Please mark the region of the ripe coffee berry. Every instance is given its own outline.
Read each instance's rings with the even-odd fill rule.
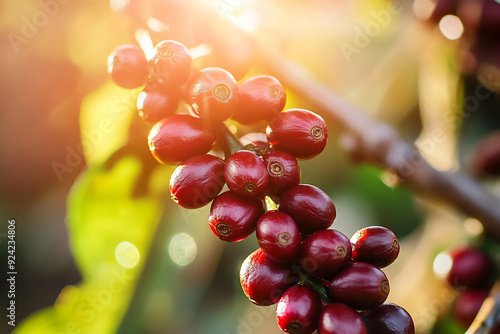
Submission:
[[[300,231],[291,217],[285,213],[278,211],[268,211],[261,216],[257,223],[256,235],[259,246],[273,261],[285,263],[293,261],[298,251],[301,244],[301,238]]]
[[[192,58],[188,49],[182,44],[176,41],[166,40],[157,44],[154,49],[155,52],[153,58],[149,61],[150,69],[150,73],[153,78],[164,86],[177,88],[187,82],[191,72]]]
[[[263,206],[261,201],[256,199],[248,198],[239,195],[231,191],[227,191],[216,198],[212,203],[208,219],[209,225],[212,231],[219,239],[230,242],[237,242],[247,237],[255,231],[258,219],[264,212]]]
[[[292,272],[289,265],[275,262],[268,258],[264,251],[259,248],[248,256],[242,264],[240,270],[240,280],[241,286],[245,294],[252,303],[261,306],[267,306],[277,303],[286,290],[298,282],[298,279]]]
[[[352,249],[352,259],[356,262],[368,262],[380,268],[386,267],[396,259],[399,253],[400,247],[398,240],[394,233],[390,230],[384,227],[378,226],[371,226],[359,230],[351,237]]]
[[[224,163],[220,158],[207,154],[192,157],[186,160],[175,169],[171,177],[169,186],[172,198],[176,203],[185,208],[192,209],[201,207],[209,203],[219,194],[225,184],[224,179]]]
[[[257,155],[262,156],[271,151],[270,146],[267,140],[267,136],[263,133],[255,132],[251,132],[253,133],[248,133],[239,138],[241,143],[246,150],[250,150],[256,153]]]
[[[367,334],[367,329],[360,315],[356,311],[344,304],[340,303],[331,303],[324,306],[319,316],[318,329],[318,334]],[[384,332],[380,332],[376,334],[381,334]]]
[[[137,99],[137,107],[140,118],[149,123],[155,123],[175,113],[178,107],[181,96],[177,89],[168,89],[157,82],[153,82],[146,85],[143,91],[139,95]]]
[[[238,85],[233,76],[227,71],[221,68],[215,67],[211,67],[203,69],[194,75],[188,84],[187,93],[187,98],[192,107],[194,113],[205,119],[215,122],[223,121],[231,117],[239,106]]]
[[[331,279],[329,287],[330,296],[336,301],[344,303],[353,308],[359,310],[364,310],[376,307],[385,301],[389,293],[390,289],[388,280],[385,274],[378,268],[370,264],[362,262],[356,262],[347,265]]]
[[[268,187],[269,181],[269,176],[264,163],[254,152],[245,150],[240,150],[230,156],[226,163],[225,170],[225,176],[226,182],[229,188],[236,193],[243,196],[255,198],[264,194]]]
[[[492,261],[488,255],[482,251],[474,247],[469,246],[465,246],[450,250],[437,256],[433,266],[438,272],[439,274],[443,275],[449,284],[457,288],[474,288],[481,287],[489,283],[493,269],[493,265]]]
[[[239,90],[240,106],[231,118],[240,123],[246,125],[269,119],[279,114],[283,109],[286,103],[286,93],[281,83],[274,77],[267,75],[258,75],[250,78],[242,82],[239,86]]]
[[[324,278],[328,278],[341,269],[351,258],[351,244],[348,238],[338,230],[328,229],[315,232],[306,238],[301,245],[298,259],[303,270],[307,273],[314,276]]]
[[[302,234],[307,235],[317,231],[329,228],[332,224],[336,216],[336,209],[334,203],[328,195],[316,186],[304,184],[299,184],[285,191],[280,198],[280,203],[279,210],[288,214],[293,218]]]
[[[131,89],[139,87],[143,85],[147,76],[147,68],[148,62],[142,50],[137,46],[129,44],[116,47],[112,52],[108,58],[108,73],[110,74],[112,79],[118,86]]]
[[[272,196],[279,196],[286,190],[300,183],[301,174],[299,165],[296,159],[288,153],[274,150],[264,155],[263,160],[269,176],[269,183],[268,194]]]
[[[489,293],[489,289],[483,289],[471,290],[466,290],[462,291],[453,304],[453,308],[452,312],[454,320],[458,323],[464,328],[468,328],[472,323],[480,309],[484,301],[487,297]]]
[[[289,288],[280,299],[277,305],[276,314],[277,322],[282,331],[292,334],[311,334],[316,330],[319,316],[322,306],[322,301],[320,297],[311,287],[304,285],[296,285]]]
[[[149,134],[148,140],[149,148],[154,157],[161,163],[172,164],[181,162],[193,156],[206,153],[212,148],[215,138],[212,132],[206,128],[201,119],[185,114],[175,114],[155,124]]]
[[[390,303],[385,303],[377,307],[369,310],[362,311],[361,315],[370,334],[384,333],[385,334],[414,334],[415,330],[413,320],[407,311],[398,305]]]
[[[327,142],[328,134],[326,125],[322,117],[310,111],[302,109],[291,109],[281,113],[269,121],[269,125],[267,129],[267,134],[268,140],[274,149],[287,152],[299,159],[309,159],[321,153],[325,147]]]

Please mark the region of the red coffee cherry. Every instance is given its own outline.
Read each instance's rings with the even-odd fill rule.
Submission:
[[[360,315],[356,311],[344,304],[340,303],[329,303],[323,307],[323,309],[320,314],[318,325],[318,334],[367,334],[367,329]],[[376,334],[382,334],[382,332]]]
[[[257,223],[256,235],[259,246],[273,261],[284,263],[292,262],[297,254],[301,243],[301,237],[299,229],[291,217],[285,213],[277,211],[268,211],[261,216]]]
[[[239,138],[242,144],[246,150],[250,150],[261,156],[267,153],[270,149],[269,142],[268,144],[266,133],[253,132],[252,133],[248,133]]]
[[[321,298],[311,287],[304,285],[294,285],[287,290],[280,299],[277,305],[276,314],[277,322],[282,331],[292,334],[311,334],[316,330],[319,316],[322,308],[322,302]]]
[[[330,283],[329,289],[330,295],[335,301],[342,302],[355,309],[362,310],[373,308],[383,303],[386,299],[389,293],[390,289],[388,280],[385,274],[378,268],[370,264],[362,262],[354,262],[346,265],[341,271],[334,275]]]
[[[307,235],[317,231],[329,228],[332,224],[336,216],[336,209],[332,200],[328,195],[316,186],[304,184],[299,184],[285,191],[280,198],[280,203],[279,210],[290,215],[304,235]]]
[[[238,85],[233,76],[227,71],[221,68],[215,67],[210,67],[202,70],[195,74],[190,81],[187,89],[188,101],[192,106],[194,113],[205,119],[215,122],[223,121],[231,117],[239,106]]]
[[[399,253],[400,247],[398,240],[394,233],[390,230],[384,227],[378,226],[371,226],[359,230],[351,237],[352,249],[352,259],[356,262],[368,262],[380,268],[386,267],[396,259]]]
[[[280,113],[283,109],[286,103],[286,93],[281,83],[274,77],[267,75],[258,75],[250,78],[242,82],[239,86],[239,90],[240,106],[237,110],[232,119],[242,124],[247,125],[255,123],[260,121],[267,120]]]
[[[155,53],[153,57],[149,62],[151,76],[163,85],[169,87],[175,88],[185,84],[188,80],[191,72],[192,58],[188,49],[182,44],[176,41],[170,40],[164,40],[156,45],[154,49]]]
[[[438,276],[444,277],[451,286],[458,288],[475,288],[482,287],[488,284],[493,270],[493,264],[491,258],[484,252],[472,246],[462,246],[440,254],[436,258],[434,262],[434,269]]]
[[[173,115],[177,111],[181,95],[177,89],[169,89],[157,82],[153,82],[147,84],[143,90],[139,95],[137,99],[137,107],[139,116],[145,121],[153,124],[169,116]]]
[[[215,139],[213,133],[205,127],[201,119],[185,114],[176,114],[162,120],[154,125],[149,134],[148,140],[149,148],[154,157],[161,163],[172,164],[181,162],[193,156],[206,153],[212,148]]]
[[[351,258],[351,244],[348,238],[338,230],[328,229],[315,232],[306,238],[301,245],[298,260],[303,270],[307,273],[314,276],[324,278],[328,278],[340,270]]]
[[[484,301],[488,297],[489,289],[484,289],[472,290],[463,290],[460,294],[456,299],[454,303],[452,312],[454,320],[461,325],[464,329],[468,328],[476,317]]]
[[[327,127],[322,117],[310,111],[302,109],[291,109],[281,113],[277,116],[271,119],[268,126],[267,131],[268,140],[274,149],[284,151],[291,154],[299,159],[309,159],[321,153],[326,146],[328,135]]]
[[[212,203],[208,219],[209,225],[212,231],[219,239],[230,242],[236,242],[244,239],[255,231],[258,219],[264,212],[263,206],[261,200],[243,197],[231,191],[227,191],[216,198]]]
[[[241,286],[245,294],[252,303],[261,306],[267,306],[277,303],[286,290],[298,282],[298,278],[293,273],[288,265],[275,262],[268,258],[264,251],[259,248],[248,256],[242,264],[240,270],[240,280]]]
[[[360,312],[365,323],[369,333],[400,334],[414,334],[415,332],[414,323],[409,313],[404,308],[392,303],[385,303],[373,309]]]
[[[481,0],[482,6],[482,12],[480,22],[479,20],[478,34],[481,35],[498,36],[498,32],[500,29],[500,5],[497,1],[491,0]]]
[[[225,178],[229,189],[240,195],[248,197],[256,198],[264,194],[268,187],[269,181],[269,176],[264,163],[253,151],[242,150],[236,152],[230,156],[226,163],[225,170]]]
[[[224,163],[220,158],[207,154],[191,157],[178,166],[176,168],[172,174],[169,186],[172,198],[176,203],[185,208],[193,209],[202,207],[211,202],[220,192],[225,184],[224,179]]]
[[[112,79],[118,86],[131,89],[139,87],[143,85],[147,76],[147,68],[148,62],[142,50],[137,46],[129,44],[121,45],[114,49],[108,58],[108,72],[111,76]]]
[[[472,155],[470,159],[470,165],[473,173],[479,176],[487,176],[500,175],[500,145],[498,144],[500,141],[500,131],[497,131],[487,136],[478,143],[475,147]]]
[[[301,174],[299,165],[296,159],[288,153],[280,151],[271,151],[263,156],[263,160],[269,176],[269,184],[268,193],[273,196],[279,196],[286,190],[300,183]]]

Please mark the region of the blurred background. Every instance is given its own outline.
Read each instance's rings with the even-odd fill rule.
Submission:
[[[16,333],[232,333],[281,333],[275,322],[274,307],[252,306],[240,289],[238,275],[240,263],[258,246],[254,236],[234,245],[222,242],[211,233],[206,222],[209,207],[189,211],[176,206],[168,194],[168,179],[175,166],[159,166],[149,154],[146,138],[150,127],[138,119],[134,103],[140,90],[119,89],[108,77],[105,61],[118,44],[148,44],[171,38],[205,54],[197,60],[198,66],[220,66],[230,71],[239,80],[258,74],[269,74],[252,43],[260,41],[285,57],[299,63],[334,92],[368,114],[393,126],[404,139],[415,143],[434,168],[469,173],[491,191],[499,195],[499,137],[493,137],[499,129],[500,47],[498,40],[500,4],[492,0],[476,1],[375,1],[287,0],[119,0],[103,1],[40,0],[0,1],[1,57],[0,188],[0,241],[2,258],[6,259],[7,221],[16,220]],[[392,283],[389,299],[412,313],[418,333],[462,333],[466,331],[449,316],[456,293],[433,275],[432,263],[437,253],[482,234],[481,223],[444,204],[419,196],[379,166],[352,163],[339,146],[339,131],[326,114],[330,137],[326,150],[313,160],[301,161],[302,182],[316,185],[331,195],[339,213],[333,227],[350,237],[359,228],[373,224],[391,228],[402,241],[400,258],[385,271]],[[309,108],[310,103],[288,90],[287,108]],[[2,276],[2,310],[7,308],[6,285]],[[238,134],[261,130],[257,127],[237,127]],[[3,316],[0,332],[13,331]],[[250,40],[235,24],[257,38]],[[2,259],[2,274],[7,272],[6,261]]]

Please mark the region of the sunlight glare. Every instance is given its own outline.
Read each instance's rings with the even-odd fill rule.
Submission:
[[[124,241],[118,244],[115,250],[115,257],[118,263],[123,267],[128,269],[133,268],[137,265],[140,259],[140,255],[139,251],[136,246],[129,242]]]
[[[119,11],[123,9],[128,5],[129,1],[130,0],[110,0],[110,6],[113,11]]]
[[[187,265],[193,261],[197,254],[197,245],[193,238],[189,235],[185,233],[179,233],[172,237],[168,248],[169,254],[171,258],[177,265],[182,266]]]

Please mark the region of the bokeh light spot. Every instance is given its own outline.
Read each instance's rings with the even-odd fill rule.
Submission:
[[[173,236],[169,244],[169,254],[171,258],[177,265],[182,266],[187,265],[193,261],[197,254],[197,245],[193,238],[189,235],[185,233],[180,233]]]
[[[446,277],[452,266],[452,260],[448,253],[440,253],[435,257],[433,265],[433,269],[436,276],[442,278]]]
[[[440,20],[439,27],[443,35],[447,38],[451,40],[455,40],[460,38],[464,31],[464,27],[461,21],[457,16],[451,15],[446,15]]]
[[[118,263],[123,267],[128,269],[132,268],[136,266],[140,259],[140,255],[139,251],[136,246],[129,242],[124,241],[117,245],[115,252],[115,257]]]

